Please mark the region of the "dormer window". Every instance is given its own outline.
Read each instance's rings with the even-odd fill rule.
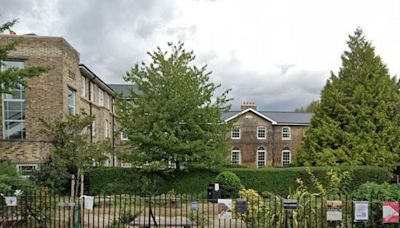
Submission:
[[[231,134],[231,138],[234,139],[240,139],[240,128],[238,126],[234,126],[233,128],[232,126]]]

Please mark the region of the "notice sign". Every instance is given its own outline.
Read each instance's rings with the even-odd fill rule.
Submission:
[[[94,202],[94,197],[92,196],[84,196],[84,208],[89,210],[93,210]]]
[[[230,199],[218,199],[218,218],[221,219],[232,219],[232,200]]]
[[[369,205],[368,201],[354,201],[354,221],[357,222],[368,221],[368,211]]]
[[[5,196],[4,198],[7,206],[17,206],[17,197],[15,196]]]
[[[399,206],[397,202],[383,202],[383,223],[398,223],[399,221]]]
[[[336,200],[334,201],[327,201],[327,221],[341,221],[342,219],[342,201]]]

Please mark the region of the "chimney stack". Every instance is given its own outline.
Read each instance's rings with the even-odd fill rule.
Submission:
[[[254,110],[256,110],[257,107],[255,102],[243,102],[241,106],[241,109],[242,111],[247,109],[250,108]]]

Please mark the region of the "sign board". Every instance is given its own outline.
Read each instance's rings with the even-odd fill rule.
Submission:
[[[7,206],[17,206],[17,197],[15,196],[5,196],[4,198]]]
[[[232,219],[232,200],[230,199],[218,199],[218,218],[221,219]]]
[[[242,214],[247,212],[247,201],[244,199],[236,199],[236,209],[237,213]]]
[[[191,204],[191,210],[193,211],[197,211],[198,209],[198,202],[196,201],[192,201]]]
[[[62,203],[61,202],[61,206],[66,207],[74,207],[75,205],[75,203],[74,202],[70,202],[66,201]]]
[[[383,223],[398,223],[399,221],[399,206],[397,202],[383,202]]]
[[[369,205],[368,201],[354,201],[354,221],[357,222],[368,221],[368,211]]]
[[[284,199],[283,202],[283,206],[285,210],[291,210],[298,209],[298,202],[297,200],[289,199]]]
[[[335,201],[327,201],[327,221],[341,221],[342,219],[342,201],[338,200],[333,200]]]
[[[90,210],[94,209],[93,208],[94,202],[94,197],[92,196],[84,196],[84,208]]]

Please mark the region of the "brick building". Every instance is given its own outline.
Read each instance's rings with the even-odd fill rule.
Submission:
[[[27,88],[16,88],[14,94],[2,94],[0,101],[0,116],[2,123],[0,130],[0,160],[9,160],[16,164],[19,170],[26,173],[37,168],[39,164],[46,162],[52,146],[48,138],[39,132],[43,127],[40,119],[51,121],[64,118],[68,115],[78,113],[82,110],[96,117],[90,133],[90,142],[110,138],[110,143],[114,143],[113,132],[115,119],[113,109],[113,100],[116,93],[87,67],[80,63],[79,54],[66,40],[60,37],[50,37],[31,35],[0,35],[0,46],[18,39],[18,45],[15,51],[9,53],[7,61],[4,62],[6,66],[22,67],[37,66],[49,67],[49,71],[41,76],[27,79]],[[113,165],[117,160],[110,156],[105,165]]]
[[[230,158],[233,164],[239,164],[249,167],[260,168],[273,166],[274,167],[289,166],[295,157],[297,149],[302,142],[303,137],[312,117],[311,113],[280,112],[260,111],[256,111],[256,104],[253,102],[244,102],[241,107],[241,111],[233,111],[223,114],[224,121],[232,124],[232,129],[229,135],[231,141]]]

